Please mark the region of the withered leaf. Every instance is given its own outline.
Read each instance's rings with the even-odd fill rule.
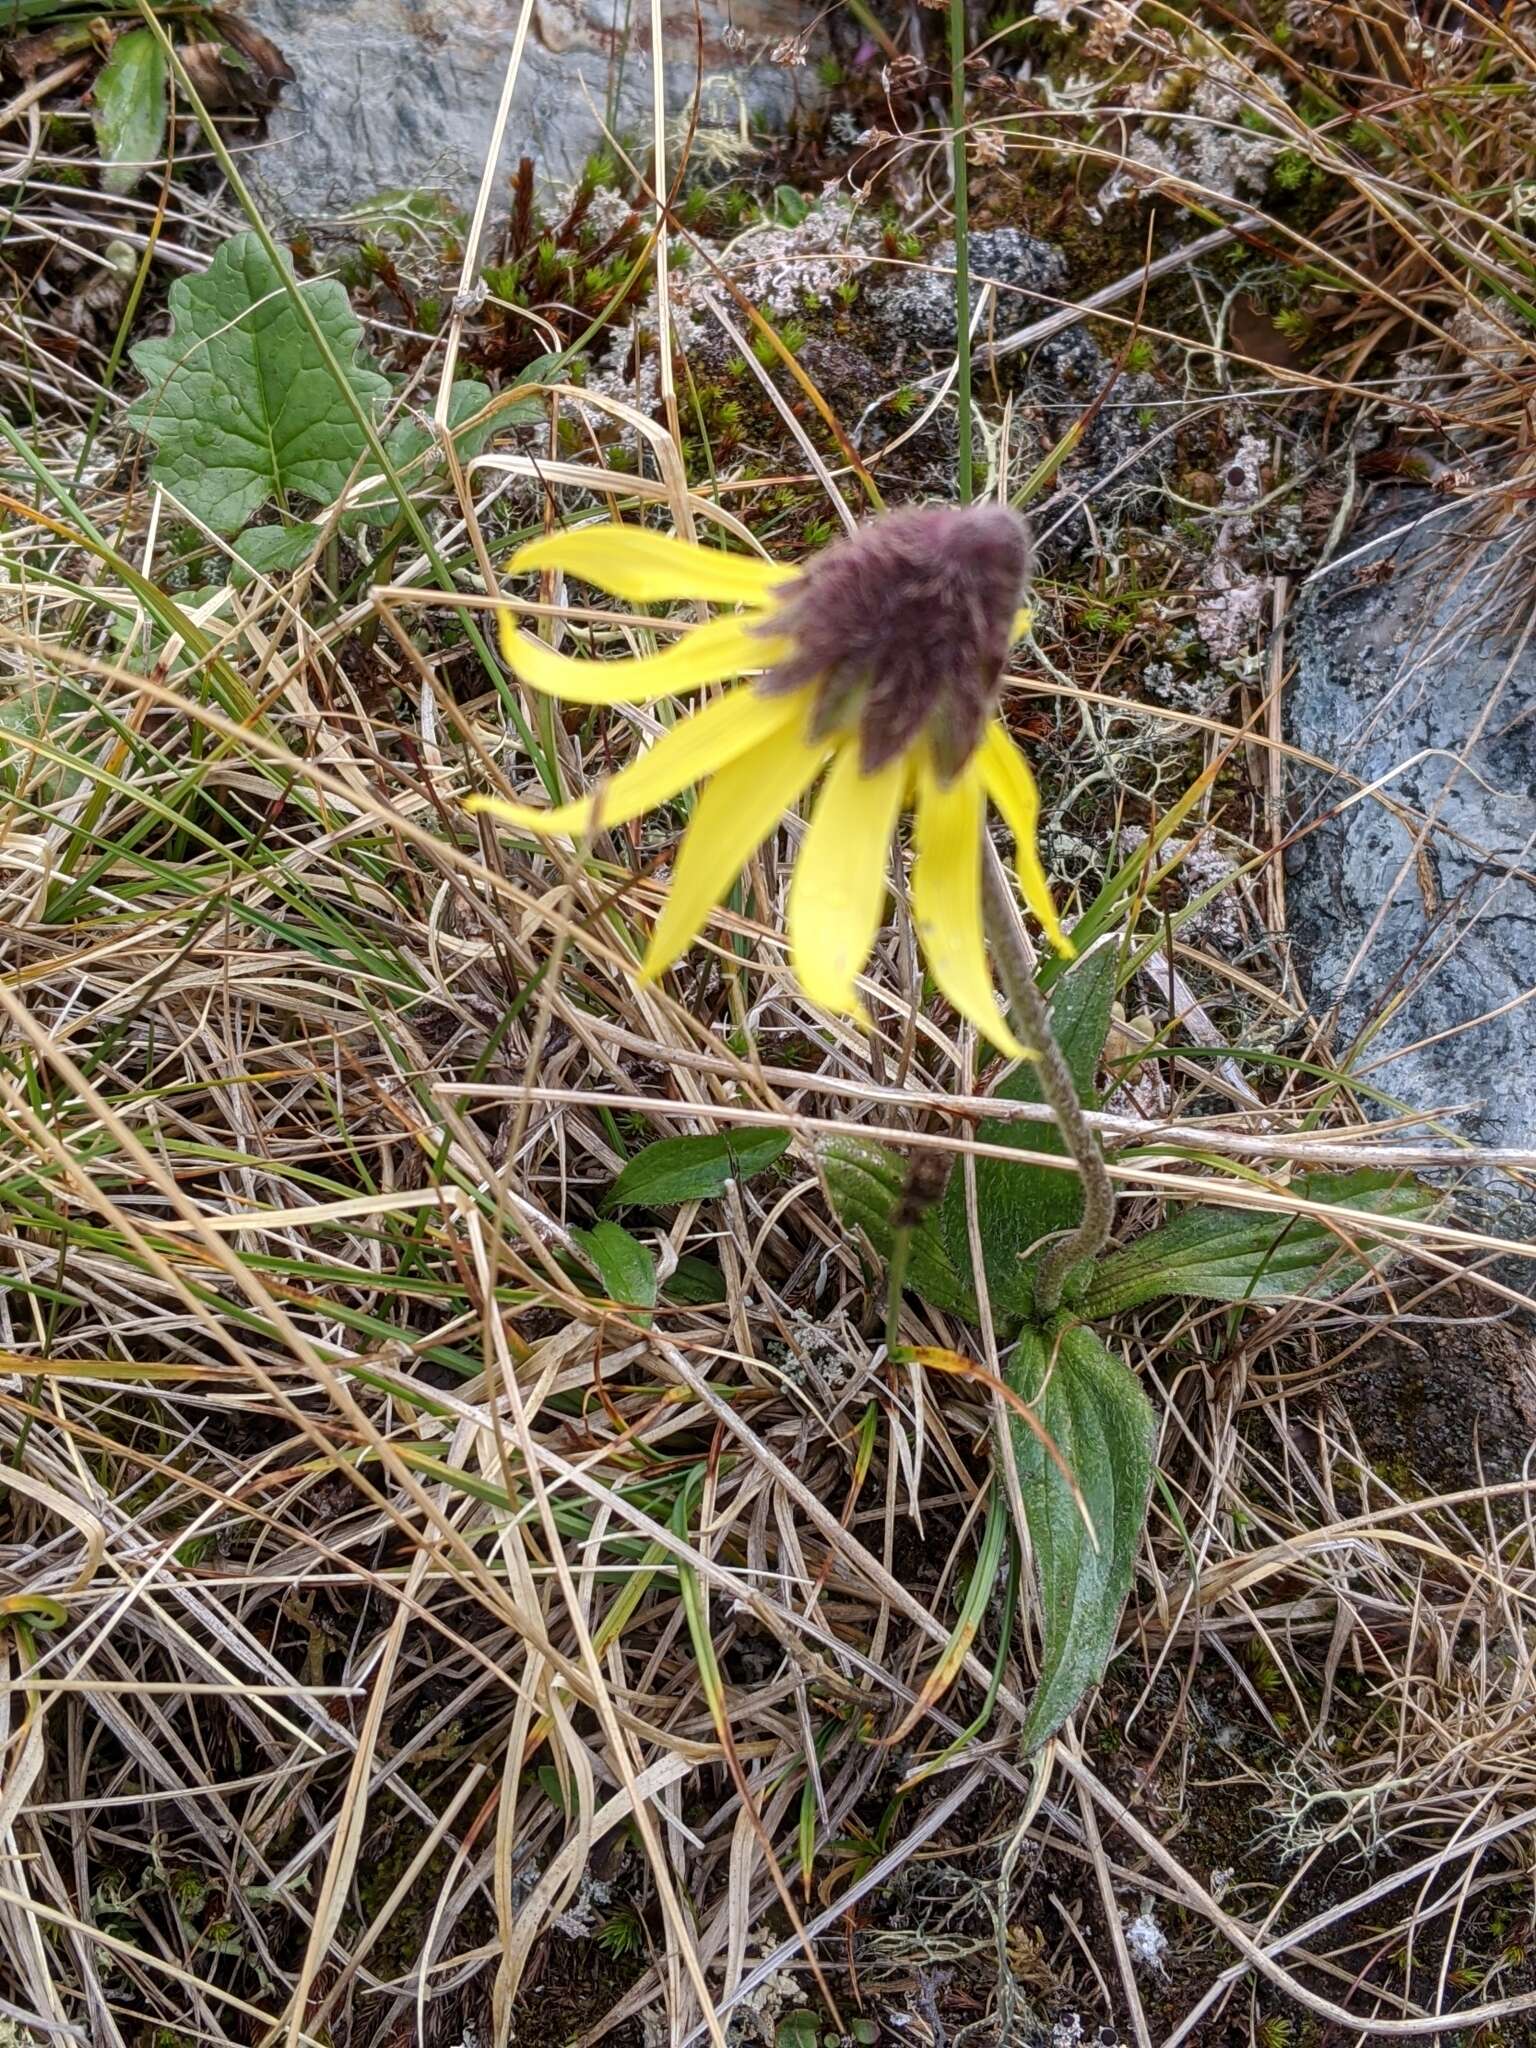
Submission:
[[[1300,368],[1300,359],[1290,340],[1269,315],[1247,294],[1234,301],[1229,318],[1229,330],[1233,346],[1244,356],[1280,369],[1295,370]]]
[[[233,66],[226,61],[222,44],[210,41],[183,43],[179,54],[195,92],[210,113],[224,113],[243,107],[264,105],[269,96],[251,73]]]
[[[294,81],[296,75],[275,43],[235,15],[222,8],[211,8],[208,16],[223,39],[239,53],[262,80],[270,85]]]

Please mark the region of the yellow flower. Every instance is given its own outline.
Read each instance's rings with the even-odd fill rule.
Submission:
[[[1054,947],[1069,954],[1035,844],[1039,801],[1031,769],[994,710],[1029,573],[1028,529],[1004,507],[918,507],[881,516],[795,570],[614,523],[555,532],[516,551],[507,567],[515,571],[560,570],[634,604],[690,599],[740,608],[696,627],[654,656],[608,661],[564,657],[499,614],[501,649],[510,668],[531,688],[582,705],[641,704],[756,672],[757,680],[708,701],[590,795],[549,810],[472,796],[468,803],[530,833],[579,839],[629,821],[703,782],[641,970],[647,980],[662,974],[694,941],[750,857],[814,783],[822,782],[792,879],[787,915],[792,969],[809,998],[833,1013],[863,1017],[855,989],[883,922],[888,852],[902,811],[914,808],[912,902],[918,937],[935,982],[956,1009],[1010,1057],[1023,1056],[994,995],[984,942],[981,861],[988,801],[1014,835],[1019,886]]]

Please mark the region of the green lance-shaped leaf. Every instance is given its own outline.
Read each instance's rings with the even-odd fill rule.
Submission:
[[[468,461],[483,450],[500,424],[496,416],[468,425],[491,401],[491,388],[477,380],[456,380],[450,389],[445,419],[460,461]],[[404,473],[414,461],[437,446],[437,435],[419,419],[406,416],[393,427],[387,444],[392,464]],[[397,510],[396,502],[392,493],[387,504],[392,517]],[[516,416],[524,411],[520,406],[503,418]]]
[[[133,29],[117,38],[96,81],[94,123],[102,161],[101,184],[108,193],[121,197],[136,188],[146,169],[162,155],[168,113],[166,60],[160,42],[148,29]]]
[[[1114,1645],[1120,1614],[1130,1586],[1150,1488],[1155,1430],[1152,1410],[1134,1375],[1085,1327],[1063,1323],[1046,1332],[1026,1325],[1005,1374],[1009,1385],[1030,1407],[1076,1479],[1093,1524],[1092,1536],[1057,1466],[1021,1417],[1011,1417],[1010,1424],[1041,1609],[1040,1677],[1024,1728],[1025,1748],[1036,1747],[1058,1728],[1101,1675]]]
[[[1406,1177],[1368,1169],[1348,1174],[1299,1176],[1289,1186],[1298,1201],[1325,1206],[1329,1215],[1279,1215],[1233,1207],[1196,1206],[1097,1263],[1072,1303],[1077,1316],[1095,1320],[1164,1297],[1183,1296],[1230,1302],[1331,1298],[1382,1266],[1400,1249],[1400,1239],[1380,1237],[1372,1227],[1373,1217],[1422,1218],[1432,1214],[1438,1203],[1432,1190]]]
[[[976,1161],[978,1212],[992,1307],[1000,1317],[1027,1315],[1033,1307],[1029,1268],[1021,1257],[1038,1240],[1075,1226],[1081,1214],[1081,1188],[1076,1172],[989,1158]],[[906,1167],[898,1147],[863,1138],[839,1137],[822,1146],[820,1156],[834,1208],[843,1223],[863,1231],[878,1255],[889,1263],[896,1242],[890,1218],[905,1183]],[[963,1174],[956,1168],[939,1204],[911,1230],[905,1284],[933,1307],[975,1322],[978,1316],[968,1238]],[[1084,1102],[1095,1101],[1094,1082],[1109,1024],[1117,976],[1116,951],[1104,945],[1059,977],[1050,1003],[1053,1025]],[[1063,1158],[1067,1152],[1053,1124],[988,1118],[979,1125],[976,1136],[986,1143]],[[1018,1065],[994,1092],[1000,1100],[1038,1102],[1041,1098],[1035,1064]]]
[[[1077,1227],[1082,1211],[1081,1183],[1076,1172],[982,1157],[975,1164],[978,1221],[990,1298],[995,1309],[1026,1315],[1032,1307],[1030,1269],[1023,1255],[1040,1240]],[[1119,964],[1114,946],[1098,947],[1058,978],[1049,1001],[1052,1027],[1085,1106],[1096,1104],[1095,1077],[1109,1027]],[[978,1141],[1054,1157],[1068,1157],[1068,1149],[1053,1123],[988,1119],[977,1128]],[[971,1271],[964,1174],[955,1170],[938,1213],[951,1264],[969,1280]],[[999,1100],[1034,1103],[1043,1101],[1036,1063],[1022,1061],[993,1092]]]
[[[629,1311],[639,1323],[650,1325],[658,1288],[656,1262],[651,1250],[616,1223],[604,1219],[590,1228],[574,1228],[571,1236],[589,1259],[610,1299],[618,1306]]]
[[[791,1133],[782,1127],[759,1127],[714,1134],[663,1139],[650,1144],[626,1164],[608,1194],[604,1206],[669,1206],[718,1195],[731,1179],[743,1180],[772,1166],[790,1145]]]
[[[890,1218],[907,1178],[904,1160],[895,1146],[849,1136],[833,1138],[821,1147],[819,1155],[834,1210],[845,1227],[864,1232],[878,1257],[889,1265],[897,1237]],[[911,1231],[905,1285],[933,1307],[975,1322],[978,1304],[967,1282],[961,1279],[950,1257],[935,1212],[929,1211]]]
[[[352,405],[288,297],[284,274],[269,260],[255,234],[243,233],[221,245],[206,273],[174,282],[169,293],[172,333],[135,345],[130,354],[150,388],[128,415],[158,447],[151,474],[193,514],[219,533],[234,533],[272,497],[332,504],[354,471],[366,444]],[[358,357],[362,331],[339,281],[322,278],[300,286],[354,397],[366,407],[381,409],[391,389],[381,373]]]
[[[716,1306],[729,1298],[724,1276],[718,1264],[693,1254],[683,1254],[672,1272],[662,1284],[662,1292],[668,1301],[683,1306]]]
[[[440,493],[448,481],[446,468],[438,458],[438,437],[423,418],[409,414],[396,420],[384,443],[392,466],[414,494],[424,490]],[[493,397],[489,387],[475,380],[456,380],[450,389],[446,421],[459,460],[466,463],[483,450],[498,428],[526,414],[522,404],[485,419],[476,419]],[[388,480],[379,476],[371,487],[357,496],[342,517],[345,529],[350,532],[365,524],[392,523],[399,517],[399,502]]]

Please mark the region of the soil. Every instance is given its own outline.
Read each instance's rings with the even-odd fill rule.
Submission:
[[[1370,1336],[1341,1363],[1335,1391],[1371,1461],[1387,1476],[1403,1479],[1414,1494],[1449,1492],[1517,1481],[1524,1476],[1536,1437],[1536,1337],[1507,1323],[1486,1321],[1487,1298],[1459,1292],[1420,1326],[1405,1322]]]

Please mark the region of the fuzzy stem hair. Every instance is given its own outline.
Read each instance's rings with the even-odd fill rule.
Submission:
[[[1042,1317],[1058,1310],[1068,1276],[1083,1262],[1094,1258],[1110,1238],[1113,1220],[1113,1192],[1098,1140],[1084,1117],[1075,1082],[1058,1043],[1025,946],[1006,872],[994,846],[987,840],[983,860],[986,921],[1014,1030],[1037,1059],[1041,1089],[1063,1140],[1078,1167],[1083,1191],[1083,1215],[1076,1229],[1050,1246],[1039,1261],[1035,1282],[1035,1305]]]

